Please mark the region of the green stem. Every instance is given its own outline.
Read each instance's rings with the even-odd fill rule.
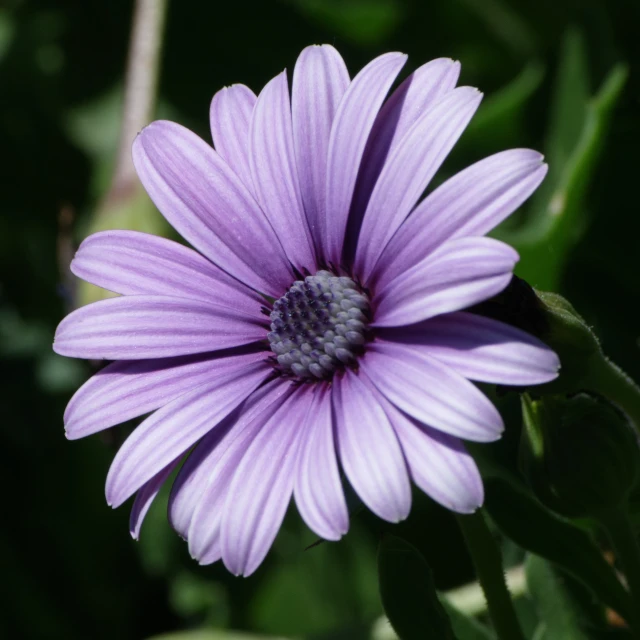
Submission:
[[[626,506],[615,508],[603,515],[600,519],[606,530],[617,556],[626,579],[627,585],[632,598],[634,612],[640,612],[640,546],[638,540],[627,513]],[[633,628],[635,638],[640,638],[640,613],[637,613],[633,620],[626,620]]]
[[[589,375],[590,382],[593,386],[592,388],[620,407],[630,420],[639,434],[640,432],[640,389],[633,380],[616,365],[603,356],[595,361]]]
[[[114,175],[110,191],[115,196],[137,184],[137,178],[131,156],[131,146],[138,132],[152,120],[155,111],[162,45],[162,39],[168,4],[168,0],[136,0],[131,33],[125,83],[123,114]]]
[[[457,520],[474,564],[478,578],[484,592],[490,617],[499,640],[524,640],[524,636],[518,622],[510,595],[506,585],[501,555],[495,540],[488,527],[482,511],[471,515],[457,516]]]

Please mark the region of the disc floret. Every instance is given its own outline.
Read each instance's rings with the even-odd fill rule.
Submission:
[[[268,335],[271,348],[276,357],[280,370],[303,379],[329,379],[337,369],[347,366],[354,366],[367,341],[370,312],[369,298],[351,278],[335,275],[328,271],[320,271],[313,275],[293,283],[287,293],[275,302],[270,317],[272,330]]]

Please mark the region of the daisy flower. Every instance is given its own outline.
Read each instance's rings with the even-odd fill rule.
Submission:
[[[181,465],[170,492],[169,520],[200,564],[222,560],[232,573],[249,575],[260,565],[274,540],[292,496],[304,521],[318,536],[335,541],[348,531],[349,517],[343,487],[347,481],[368,508],[386,521],[399,522],[411,511],[411,481],[443,506],[460,513],[474,512],[483,502],[482,477],[460,440],[487,442],[499,439],[504,424],[496,408],[471,381],[513,385],[543,384],[557,376],[558,358],[542,342],[515,328],[463,310],[504,290],[519,256],[510,246],[483,236],[512,212],[537,188],[547,171],[541,155],[525,148],[501,152],[470,166],[422,198],[423,192],[477,109],[482,96],[475,88],[456,86],[461,65],[449,59],[436,59],[415,70],[386,98],[407,57],[399,52],[378,56],[351,79],[342,58],[331,45],[307,47],[296,61],[290,94],[286,71],[273,78],[257,96],[243,84],[224,88],[213,97],[210,112],[213,147],[179,124],[158,120],[144,129],[133,143],[133,158],[140,180],[159,210],[193,248],[135,231],[107,231],[90,236],[81,245],[70,268],[79,277],[120,295],[76,310],[59,324],[53,349],[65,356],[112,361],[76,392],[64,414],[68,438],[78,439],[148,413],[115,455],[106,483],[107,502],[115,508],[135,494],[130,531],[137,538],[145,514],[169,474]]]

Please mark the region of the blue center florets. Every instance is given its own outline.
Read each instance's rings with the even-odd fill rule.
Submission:
[[[304,281],[296,281],[285,295],[275,302],[270,317],[272,330],[268,335],[271,348],[276,355],[280,369],[303,379],[328,379],[338,368],[354,365],[367,340],[367,330],[370,314],[369,299],[350,278],[336,276],[327,271],[320,271],[314,275],[306,277]]]

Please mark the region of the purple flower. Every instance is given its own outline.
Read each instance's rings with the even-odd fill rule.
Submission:
[[[421,195],[477,109],[482,94],[470,87],[455,88],[460,64],[445,58],[420,66],[384,101],[407,56],[399,53],[382,54],[350,80],[343,59],[328,45],[305,48],[295,65],[291,100],[285,71],[269,82],[258,97],[242,84],[226,88],[214,95],[210,114],[214,148],[174,122],[154,122],[139,135],[133,146],[134,165],[147,192],[170,223],[197,251],[158,237],[131,231],[98,232],[83,242],[71,266],[77,276],[121,295],[80,308],[60,322],[54,350],[70,357],[113,360],[74,395],[65,414],[67,436],[74,440],[151,412],[119,449],[107,477],[106,498],[114,508],[135,494],[130,531],[137,538],[143,518],[165,479],[184,460],[171,491],[168,518],[202,564],[223,560],[232,573],[250,575],[263,560],[276,535],[292,496],[306,524],[321,537],[337,541],[349,528],[341,472],[370,510],[391,523],[407,518],[411,502],[410,480],[442,505],[460,513],[472,512],[483,502],[482,478],[459,439],[486,442],[499,438],[504,426],[498,411],[469,380],[512,385],[535,385],[557,377],[558,357],[534,337],[499,322],[461,311],[500,292],[509,282],[518,256],[510,246],[482,236],[514,211],[536,189],[547,171],[540,154],[523,148],[499,153],[466,168],[420,201]]]

